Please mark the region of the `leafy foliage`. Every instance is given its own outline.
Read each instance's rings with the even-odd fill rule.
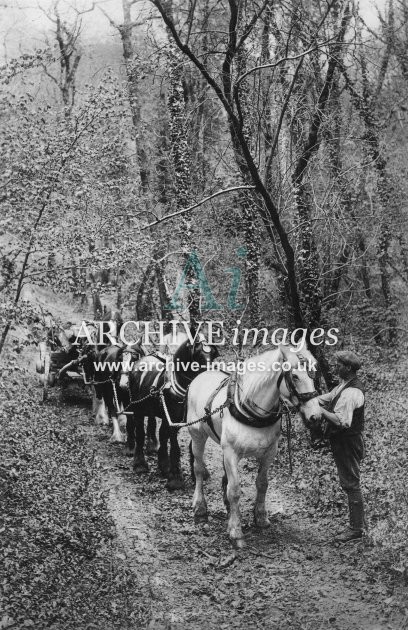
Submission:
[[[2,562],[1,586],[4,604],[0,627],[73,628],[128,628],[139,626],[145,613],[134,577],[115,553],[113,524],[106,507],[106,498],[100,488],[100,466],[88,438],[54,411],[45,408],[35,402],[38,392],[27,376],[16,371],[1,380],[0,401],[3,416],[8,421],[2,422],[0,437],[2,456],[0,471],[2,482],[0,538]]]
[[[370,561],[373,566],[386,566],[398,577],[408,581],[407,523],[408,499],[406,483],[408,428],[405,420],[407,411],[405,389],[407,362],[399,357],[384,357],[366,348],[364,354],[367,367],[360,372],[366,387],[366,429],[365,433],[366,455],[362,465],[362,485],[367,511],[369,537],[373,545]],[[321,517],[347,518],[346,500],[339,486],[338,477],[329,445],[322,449],[312,450],[303,430],[297,430],[294,440],[294,464],[293,485],[303,494],[311,512]],[[283,455],[287,448],[283,441],[281,448]]]

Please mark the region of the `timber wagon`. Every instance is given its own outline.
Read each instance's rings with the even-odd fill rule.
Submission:
[[[78,337],[79,345],[73,345],[77,337],[81,326],[69,324],[66,328],[53,324],[49,327],[47,334],[46,339],[40,342],[38,347],[39,351],[39,355],[36,363],[36,370],[39,375],[42,386],[42,401],[45,402],[48,398],[49,388],[59,386],[63,391],[69,388],[73,382],[80,386],[86,391],[90,383],[87,379],[84,369],[83,364],[85,356],[84,352],[86,339]]]

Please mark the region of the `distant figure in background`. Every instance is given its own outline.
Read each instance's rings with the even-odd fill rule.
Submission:
[[[364,429],[364,409],[365,401],[364,386],[357,376],[357,372],[361,366],[361,362],[355,353],[350,351],[341,351],[336,354],[337,364],[337,371],[340,378],[340,384],[329,393],[319,396],[319,402],[322,407],[322,415],[328,423],[327,431],[341,486],[348,496],[349,514],[349,527],[334,539],[341,543],[361,538],[365,529],[364,504],[360,484],[360,463],[364,456],[364,442],[362,433]]]

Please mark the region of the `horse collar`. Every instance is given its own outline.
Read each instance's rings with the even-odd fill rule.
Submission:
[[[173,393],[177,398],[184,399],[186,395],[187,391],[187,389],[182,387],[177,381],[177,380],[174,369],[170,369],[170,386]]]
[[[255,428],[263,428],[273,426],[281,417],[282,413],[280,403],[277,409],[273,409],[263,416],[259,415],[251,408],[243,402],[239,400],[239,391],[237,387],[237,380],[238,376],[236,372],[231,375],[228,389],[229,411],[233,417],[242,423]]]

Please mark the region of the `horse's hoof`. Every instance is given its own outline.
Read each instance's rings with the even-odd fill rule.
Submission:
[[[236,549],[243,549],[246,545],[244,538],[238,538],[234,539],[231,539],[231,541],[233,545]]]
[[[180,489],[184,489],[185,485],[184,486],[184,481],[182,478],[178,477],[174,477],[174,478],[169,479],[166,484],[166,488],[170,491],[172,491]]]
[[[121,429],[121,430],[125,431],[126,430],[127,422],[127,416],[122,414],[118,416],[118,422]]]
[[[96,417],[95,420],[95,424],[98,426],[108,426],[109,424],[109,420],[101,419],[100,419]]]
[[[133,466],[133,470],[135,474],[144,474],[148,473],[149,470],[147,464],[146,466],[140,465],[136,466]]]
[[[206,467],[203,473],[203,480],[206,481],[210,478],[210,473]]]
[[[135,447],[131,447],[127,445],[124,452],[126,456],[130,456],[128,457],[134,456],[135,451]]]
[[[196,525],[203,523],[207,523],[208,521],[208,513],[195,513],[194,516],[194,521]]]
[[[146,473],[150,470],[146,461],[139,461],[134,463],[133,467],[133,471],[137,474],[142,474]]]
[[[256,517],[255,515],[254,522],[254,523],[257,528],[264,529],[271,527],[271,523],[267,517],[268,516],[260,516]]]
[[[157,441],[155,440],[149,440],[148,438],[146,445],[146,453],[150,455],[157,453],[159,446]]]
[[[158,465],[158,467],[160,475],[164,477],[168,478],[170,473],[170,466],[169,462],[164,461],[160,462],[159,460]]]
[[[125,442],[125,437],[122,435],[113,434],[110,439],[110,442],[113,443],[121,443]]]

